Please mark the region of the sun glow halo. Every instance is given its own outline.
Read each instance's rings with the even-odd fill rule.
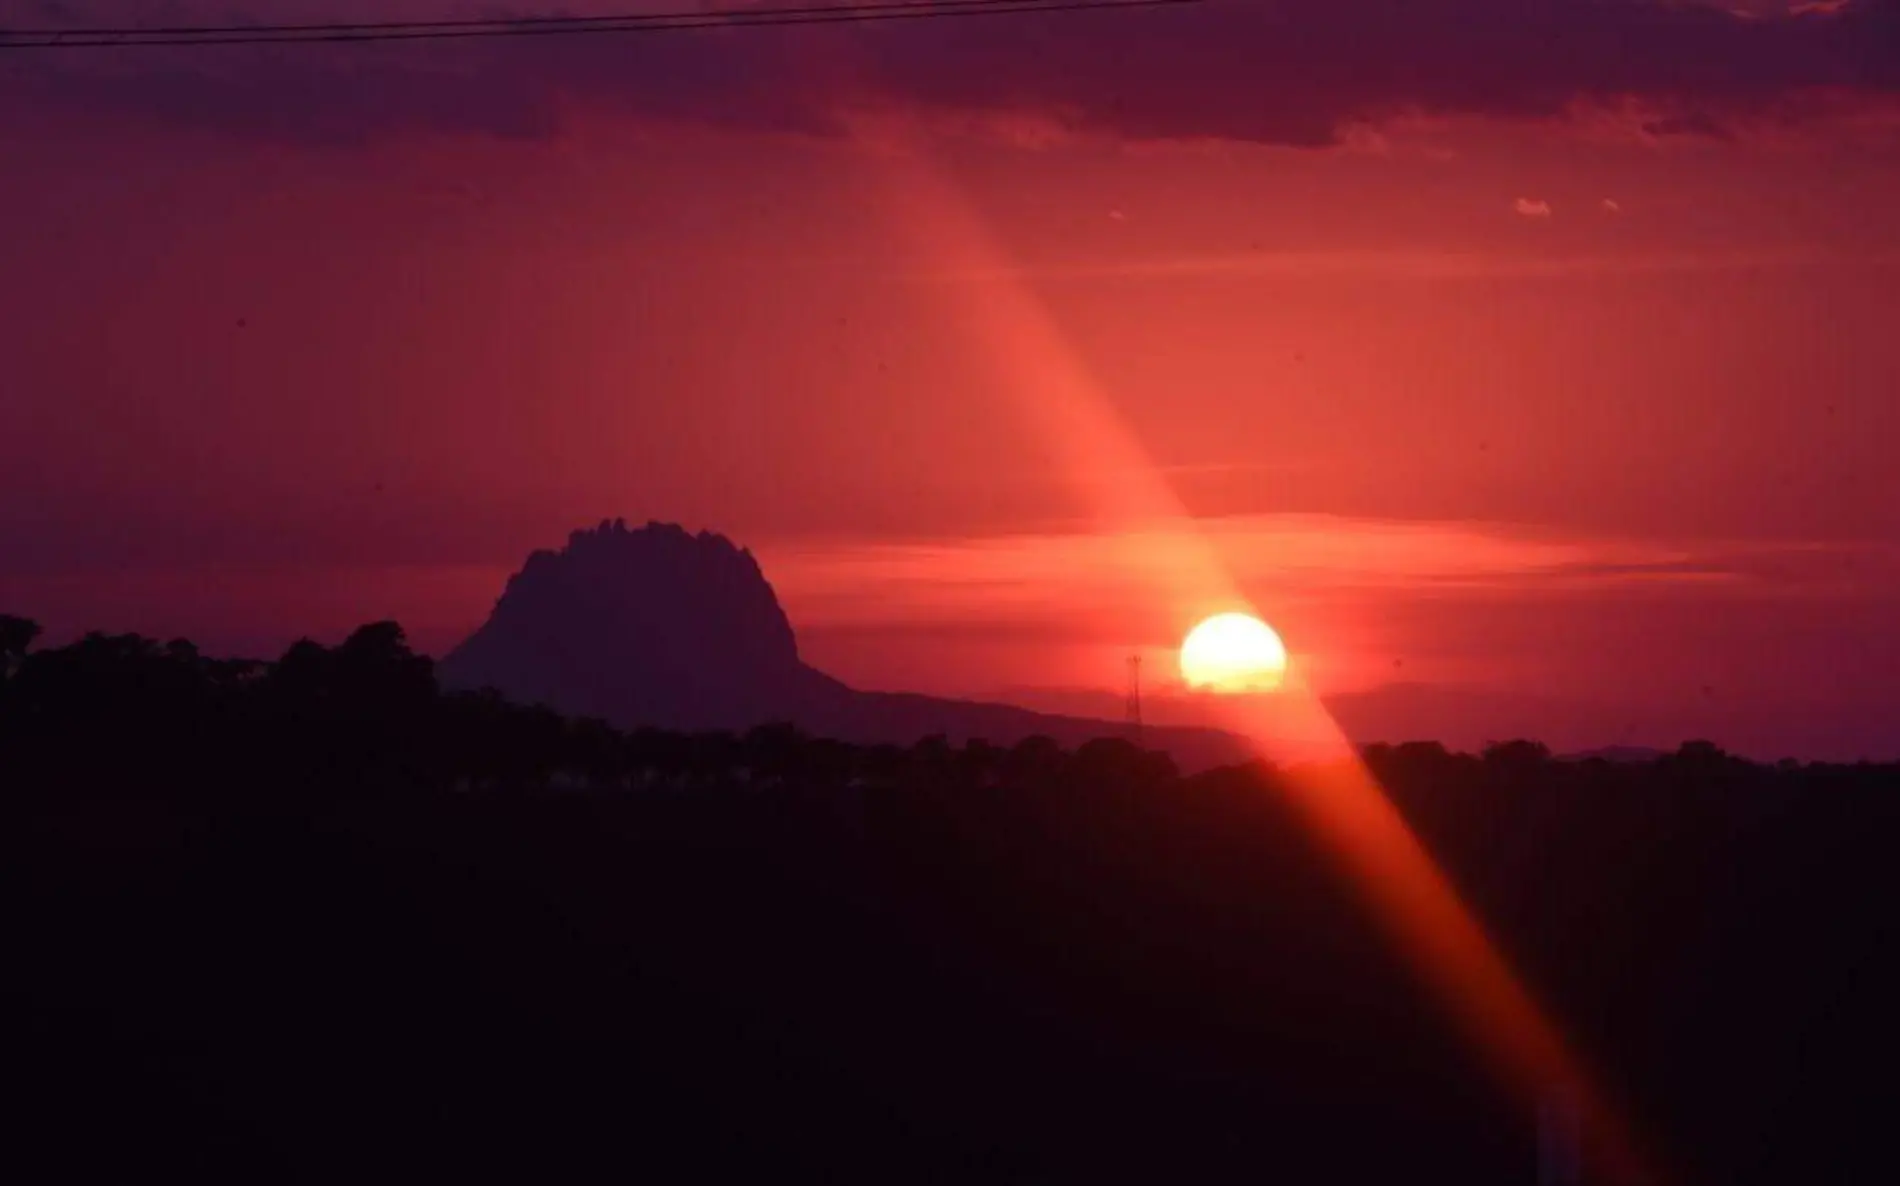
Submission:
[[[1277,690],[1286,673],[1287,655],[1282,639],[1264,621],[1246,613],[1225,613],[1206,618],[1189,633],[1181,646],[1180,667],[1188,687],[1227,694]]]

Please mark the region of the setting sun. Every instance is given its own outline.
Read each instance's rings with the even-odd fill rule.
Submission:
[[[1222,693],[1262,692],[1277,689],[1284,678],[1287,662],[1286,648],[1277,633],[1262,620],[1244,613],[1224,613],[1204,620],[1187,635],[1181,647],[1180,666],[1188,687]]]

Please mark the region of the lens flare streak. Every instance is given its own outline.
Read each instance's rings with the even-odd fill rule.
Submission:
[[[1228,728],[1255,740],[1262,758],[1276,730],[1327,738],[1334,761],[1306,766],[1287,780],[1297,813],[1323,842],[1425,983],[1436,992],[1505,1082],[1525,1098],[1527,1116],[1555,1092],[1575,1099],[1593,1164],[1606,1181],[1656,1183],[1620,1119],[1441,869],[1378,785],[1320,701],[1301,683],[1296,666],[1275,698],[1270,721],[1235,697]],[[946,286],[956,304],[952,312],[981,345],[1013,407],[1060,455],[1068,477],[1095,512],[1097,529],[1140,550],[1127,567],[1145,574],[1153,595],[1185,621],[1197,621],[1212,610],[1248,604],[1163,475],[1079,359],[1029,284],[1014,273],[975,212],[915,143],[894,143],[885,128],[873,157],[900,227],[951,272],[993,278],[991,283]]]

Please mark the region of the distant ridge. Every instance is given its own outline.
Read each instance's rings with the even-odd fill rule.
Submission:
[[[793,628],[753,554],[722,535],[654,521],[635,529],[619,518],[573,532],[560,550],[538,550],[511,576],[487,621],[442,659],[438,669],[443,685],[453,689],[494,688],[515,701],[545,704],[567,714],[598,717],[624,727],[649,726],[688,731],[736,730],[785,721],[817,735],[859,743],[909,743],[939,733],[955,744],[978,738],[1003,746],[1040,734],[1071,748],[1096,737],[1123,735],[1126,726],[1116,722],[1042,714],[1014,706],[853,689],[801,661]],[[1245,742],[1210,729],[1150,728],[1142,736],[1147,747],[1168,752],[1185,771],[1242,761],[1251,756]]]

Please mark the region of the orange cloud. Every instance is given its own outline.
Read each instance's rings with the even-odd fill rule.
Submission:
[[[1391,521],[1302,514],[1268,514],[1200,521],[1200,534],[1240,585],[1273,589],[1288,597],[1371,590],[1519,588],[1555,591],[1656,583],[1721,583],[1733,574],[1688,549],[1631,541],[1555,538],[1476,523]],[[800,623],[877,622],[939,623],[1046,611],[1049,606],[1083,606],[1105,618],[1138,615],[1166,574],[1155,572],[1147,559],[1165,553],[1165,531],[1156,529],[1150,550],[1146,532],[1006,535],[945,542],[790,545],[758,549],[772,581]]]

